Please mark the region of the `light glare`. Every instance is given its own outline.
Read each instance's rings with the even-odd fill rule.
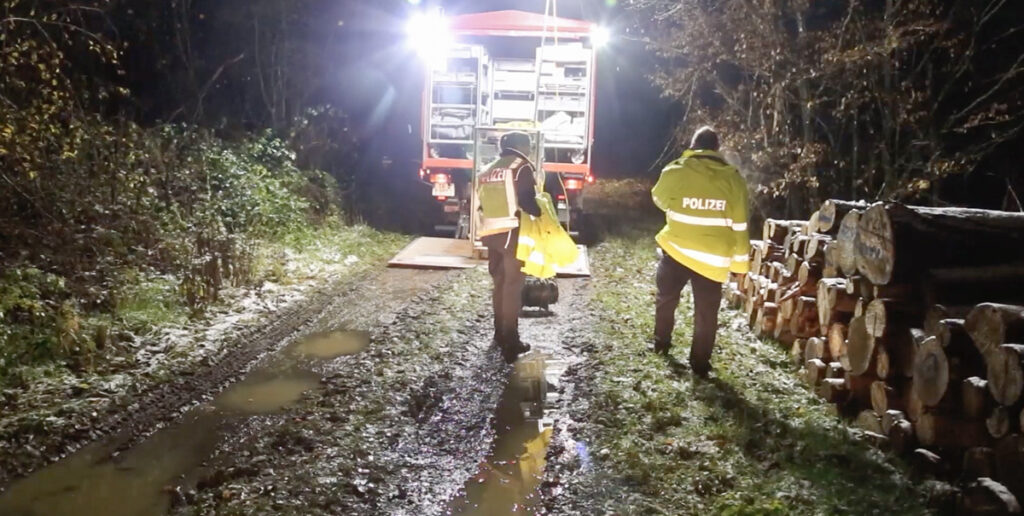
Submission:
[[[605,27],[597,26],[592,29],[590,36],[591,42],[594,47],[597,48],[603,47],[609,43],[611,39],[611,31]]]
[[[439,12],[416,13],[409,21],[406,28],[409,45],[428,63],[434,64],[441,60],[453,44],[453,39],[449,31],[446,19]]]

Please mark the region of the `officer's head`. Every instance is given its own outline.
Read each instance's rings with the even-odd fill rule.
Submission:
[[[719,140],[715,131],[709,126],[704,126],[696,130],[692,138],[690,148],[693,150],[702,150],[719,151]]]
[[[499,142],[499,146],[502,151],[511,150],[515,150],[524,155],[529,157],[531,149],[531,141],[529,135],[525,133],[517,131],[512,131],[502,135]]]

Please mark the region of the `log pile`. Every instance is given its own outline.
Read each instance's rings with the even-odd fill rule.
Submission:
[[[745,312],[755,334],[778,340],[802,368],[807,387],[829,402],[894,453],[912,455],[911,460],[938,457],[942,470],[987,493],[977,478],[998,482],[1019,498],[1024,497],[1024,261],[1024,214],[960,208],[925,208],[892,203],[827,201],[807,220],[765,220],[761,240],[752,242],[750,274],[733,276],[724,288],[727,301]]]

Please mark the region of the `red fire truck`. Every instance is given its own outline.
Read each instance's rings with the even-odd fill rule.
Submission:
[[[577,233],[582,207],[582,191],[594,178],[591,168],[595,97],[595,49],[607,40],[607,32],[590,22],[522,11],[498,11],[446,17],[439,12],[419,14],[409,25],[410,41],[423,60],[425,67],[421,129],[422,153],[421,180],[431,185],[431,194],[444,206],[445,222],[436,229],[456,238],[471,238],[472,181],[474,161],[475,139],[479,128],[522,128],[540,132],[542,142],[536,155],[546,175],[546,189],[556,201],[560,220],[573,233]]]

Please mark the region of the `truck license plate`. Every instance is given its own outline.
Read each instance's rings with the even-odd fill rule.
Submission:
[[[455,188],[454,183],[434,183],[432,190],[432,195],[436,197],[454,197],[455,193]]]

